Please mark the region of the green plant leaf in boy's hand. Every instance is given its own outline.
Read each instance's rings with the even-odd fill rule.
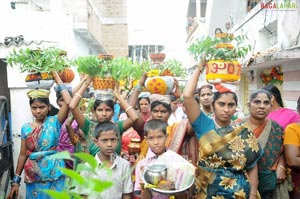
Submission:
[[[91,155],[87,153],[74,153],[73,155],[78,158],[85,162],[87,162],[92,168],[96,168],[97,167],[97,163],[94,157],[94,156]]]
[[[61,198],[66,199],[71,199],[71,198],[68,192],[64,192],[63,190],[63,192],[59,192],[52,190],[48,189],[50,190],[41,190],[51,196],[52,198],[59,199],[63,199]]]
[[[70,193],[72,199],[85,199],[85,197],[81,197],[79,194],[75,193]]]
[[[90,166],[91,165],[84,163],[86,162],[81,162],[83,163],[79,163],[76,168],[76,171],[79,172],[85,171],[85,172],[89,171],[87,172],[95,173],[95,169]]]
[[[60,159],[73,160],[73,159],[68,151],[61,151],[63,152],[59,152],[54,154],[49,157],[52,159]]]
[[[80,184],[80,185],[84,185],[85,181],[85,178],[84,178],[77,172],[73,170],[64,168],[61,168],[61,170],[65,175],[69,177],[73,180],[74,180]]]
[[[105,181],[103,181],[99,179],[92,178],[88,178],[87,183],[88,181],[88,187],[92,188],[92,190],[98,192],[102,192],[107,189],[111,187],[113,184],[113,182]]]

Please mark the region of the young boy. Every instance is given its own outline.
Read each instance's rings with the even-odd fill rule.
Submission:
[[[116,199],[130,199],[133,188],[130,164],[128,161],[118,156],[115,152],[115,150],[118,144],[118,140],[120,139],[120,134],[119,130],[115,124],[111,122],[100,122],[95,129],[95,136],[94,140],[95,144],[99,147],[100,151],[94,156],[99,166],[96,171],[97,175],[93,174],[97,178],[101,180],[113,182],[113,186],[97,195],[90,196],[87,198]],[[90,173],[86,171],[81,172],[81,176],[86,176],[91,177]],[[109,173],[103,166],[112,170]]]
[[[141,184],[143,184],[142,177],[144,169],[148,165],[156,160],[160,156],[163,154],[172,160],[176,163],[176,160],[180,159],[178,154],[170,150],[166,150],[167,132],[167,123],[161,120],[156,119],[152,119],[145,124],[144,131],[144,135],[147,142],[149,146],[149,149],[147,153],[145,158],[140,161],[137,165],[135,171],[135,176],[136,176],[135,180],[134,191],[134,195],[143,199],[168,199],[171,197],[154,192],[147,188],[142,188]],[[182,194],[177,196],[182,199],[186,197],[186,193]]]

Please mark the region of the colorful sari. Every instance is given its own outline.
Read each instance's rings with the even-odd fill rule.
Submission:
[[[61,125],[58,120],[56,116],[48,116],[42,125],[43,126],[33,129],[30,123],[27,123],[22,126],[21,139],[25,140],[25,144],[27,149],[26,153],[28,157],[24,166],[26,189],[26,198],[35,198],[46,199],[51,198],[49,196],[40,190],[44,189],[49,189],[59,191],[63,191],[65,178],[59,169],[65,167],[65,164],[63,160],[55,159],[50,158],[50,155],[57,153],[56,148],[58,144],[60,129]]]
[[[283,134],[283,130],[281,126],[277,123],[269,119],[266,122],[256,129],[254,131],[255,136],[258,138],[260,144],[264,151],[263,157],[259,160],[258,164],[258,176],[259,182],[258,189],[262,198],[268,198],[275,194],[277,178],[276,173],[276,169],[278,162],[280,156],[283,151],[283,140],[282,136]]]
[[[197,198],[215,198],[222,197],[227,199],[232,198],[249,198],[250,194],[250,183],[246,171],[254,166],[261,155],[262,151],[255,137],[251,132],[246,125],[243,125],[234,129],[231,126],[211,131],[201,137],[199,141],[200,150],[199,155],[198,173],[195,184],[197,189]]]
[[[57,148],[57,149],[59,152],[63,151],[67,151],[71,154],[75,153],[74,152],[74,145],[73,145],[69,136],[68,131],[66,126],[67,118],[63,124],[62,124],[59,138],[59,142]],[[79,138],[79,130],[78,123],[75,121],[77,120],[73,120],[71,124],[71,128],[73,129],[75,134],[73,138],[73,140],[77,138]],[[73,169],[73,161],[71,160],[65,160],[66,168]]]
[[[216,129],[214,122],[204,114],[200,114],[199,116],[192,125],[199,140],[199,156],[198,169],[195,182],[196,190],[196,198],[203,199],[223,198],[224,199],[233,199],[237,198],[242,199],[248,199],[250,196],[250,191],[251,187],[247,171],[255,166],[262,154],[262,150],[256,138],[247,125],[247,123],[235,128],[229,126],[222,128]]]

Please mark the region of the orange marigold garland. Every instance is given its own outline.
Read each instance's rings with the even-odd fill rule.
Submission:
[[[268,72],[265,71],[260,74],[260,77],[263,83],[264,84],[266,85],[271,84],[275,84],[277,83],[282,84],[283,82],[283,72],[282,72],[280,67],[274,67]]]

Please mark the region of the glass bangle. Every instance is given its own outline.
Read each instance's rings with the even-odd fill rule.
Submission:
[[[15,183],[20,184],[21,180],[21,177],[17,175],[14,175],[13,180],[12,178],[12,183]]]

